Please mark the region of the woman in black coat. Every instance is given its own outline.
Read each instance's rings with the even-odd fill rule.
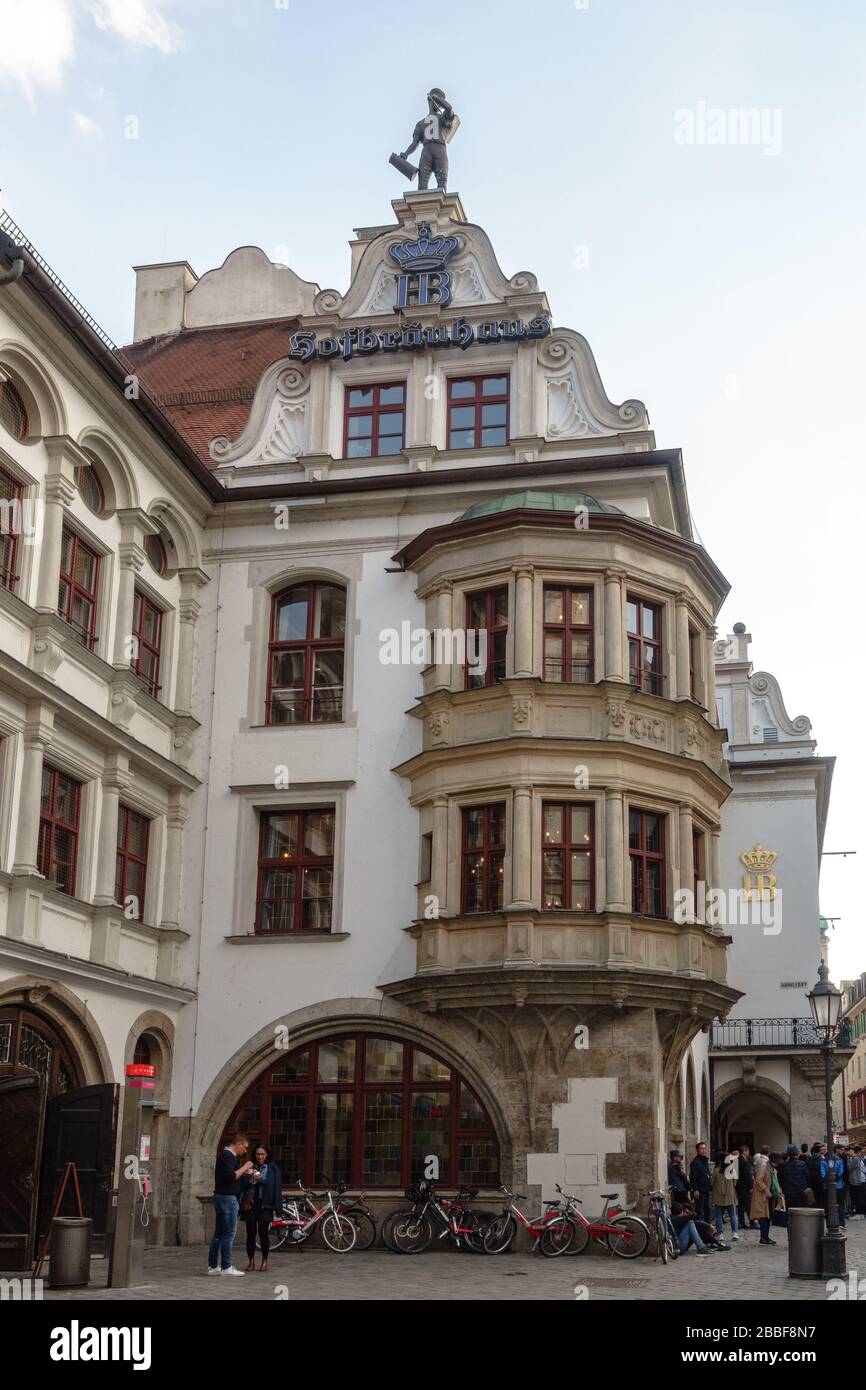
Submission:
[[[256,1234],[258,1234],[262,1257],[259,1272],[267,1270],[269,1249],[269,1227],[275,1215],[282,1215],[282,1177],[279,1167],[273,1160],[270,1149],[265,1144],[258,1144],[254,1154],[254,1168],[243,1183],[240,1196],[240,1212],[246,1224],[247,1240],[248,1270],[255,1270]]]

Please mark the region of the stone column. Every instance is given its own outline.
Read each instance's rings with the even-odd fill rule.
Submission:
[[[433,647],[431,658],[435,665],[433,684],[433,689],[449,689],[452,682],[452,668],[453,646],[452,638],[453,608],[453,588],[451,582],[447,580],[437,591],[435,597],[435,630],[433,636]]]
[[[121,792],[127,788],[130,782],[128,757],[119,751],[107,754],[102,779],[102,793],[98,843],[98,853],[94,902],[98,906],[115,905],[115,887],[119,807]]]
[[[709,881],[709,887],[716,888],[721,888],[720,852],[720,843],[721,831],[713,828],[710,832],[709,857],[706,869],[706,874]]]
[[[624,802],[623,793],[617,790],[605,789],[605,848],[606,910],[627,911],[630,905],[626,893],[626,875],[624,825]]]
[[[113,657],[113,665],[119,669],[128,669],[135,658],[132,639],[135,582],[145,563],[144,538],[149,534],[158,534],[159,527],[141,508],[124,508],[118,510],[117,515],[121,523],[121,539],[118,549],[118,585],[115,610],[115,623]]]
[[[520,783],[513,788],[512,841],[512,896],[511,907],[526,908],[532,906],[532,791],[530,783]]]
[[[174,710],[178,713],[187,714],[191,712],[194,663],[196,625],[201,609],[198,592],[210,580],[203,570],[194,567],[178,570],[181,581],[181,596],[178,608],[178,626],[177,667],[174,698]]]
[[[161,930],[177,930],[180,917],[180,898],[183,858],[182,851],[183,829],[187,819],[187,813],[183,800],[183,793],[175,790],[171,795],[170,803],[166,818],[166,845],[163,887]]]
[[[691,896],[694,892],[694,875],[695,871],[693,835],[693,816],[690,806],[681,803],[678,809],[679,835],[679,886],[681,890],[686,890]],[[690,908],[685,915],[688,922],[696,920],[697,914],[697,906],[693,901]]]
[[[72,477],[66,472],[46,475],[44,486],[44,500],[42,538],[39,560],[36,600],[36,609],[43,613],[56,614],[58,610],[59,584],[62,538],[66,510],[76,495],[76,488]],[[68,460],[64,460],[63,466],[66,470]]]
[[[672,692],[675,699],[686,699],[690,696],[689,645],[689,627],[687,601],[687,595],[680,591],[676,596],[675,636],[676,646],[675,662],[676,680],[676,689]]]
[[[434,800],[433,809],[430,890],[432,895],[437,898],[439,915],[444,915],[447,902],[448,833],[448,818],[449,808],[448,797],[438,796]]]
[[[406,404],[404,408],[405,432],[406,446],[417,447],[429,446],[432,438],[432,399],[428,391],[428,381],[434,374],[433,353],[428,351],[414,353],[411,361]]]
[[[605,591],[604,668],[604,678],[608,680],[623,681],[627,680],[627,666],[624,636],[623,611],[623,582],[626,576],[622,570],[610,569],[604,572]]]
[[[12,873],[16,875],[39,875],[38,857],[39,830],[44,752],[51,742],[54,730],[54,715],[50,707],[35,703],[27,708],[27,718],[23,732],[24,755],[17,821],[16,847]]]
[[[514,652],[514,677],[525,677],[533,675],[533,570],[531,566],[516,566],[512,569],[515,577]]]

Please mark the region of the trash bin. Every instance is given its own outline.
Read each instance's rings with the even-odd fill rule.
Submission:
[[[823,1279],[821,1240],[825,1232],[825,1215],[822,1207],[788,1207],[788,1253],[789,1277],[801,1279]]]
[[[66,1288],[83,1287],[89,1284],[92,1218],[56,1218],[52,1227],[49,1255],[49,1288]]]

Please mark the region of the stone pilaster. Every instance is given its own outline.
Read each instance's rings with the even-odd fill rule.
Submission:
[[[514,675],[519,678],[533,675],[533,571],[531,566],[514,566],[515,582],[514,648]]]
[[[625,649],[623,611],[624,607],[624,572],[617,569],[609,569],[604,572],[605,592],[604,666],[604,679],[616,681],[626,681],[628,668]]]

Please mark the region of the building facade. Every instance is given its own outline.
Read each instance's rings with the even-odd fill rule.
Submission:
[[[47,1136],[73,1107],[99,1107],[108,1146],[125,1061],[149,1059],[159,1067],[153,1238],[194,1242],[207,1232],[214,1149],[233,1126],[271,1140],[287,1181],[343,1178],[388,1205],[422,1171],[451,1184],[578,1187],[591,1210],[611,1183],[631,1198],[662,1180],[669,1143],[707,1133],[712,1103],[712,1021],[735,1015],[743,985],[730,968],[738,937],[705,909],[706,892],[730,887],[732,854],[756,843],[742,735],[726,733],[728,672],[717,691],[716,618],[729,584],[693,534],[680,451],[657,448],[644,404],[608,400],[587,340],[554,322],[533,273],[504,274],[485,230],[467,220],[459,196],[439,190],[395,200],[391,223],[356,230],[347,292],[319,288],[247,247],[199,279],[186,262],[137,268],[135,342],[118,352],[105,343],[29,247],[0,291],[0,464],[8,501],[35,502],[41,540],[6,527],[2,620],[3,808],[0,1101],[22,1132],[19,1188],[1,1216],[9,1247],[44,1221],[27,1181],[51,1191]],[[773,768],[786,789],[821,780],[813,749],[806,769]]]

